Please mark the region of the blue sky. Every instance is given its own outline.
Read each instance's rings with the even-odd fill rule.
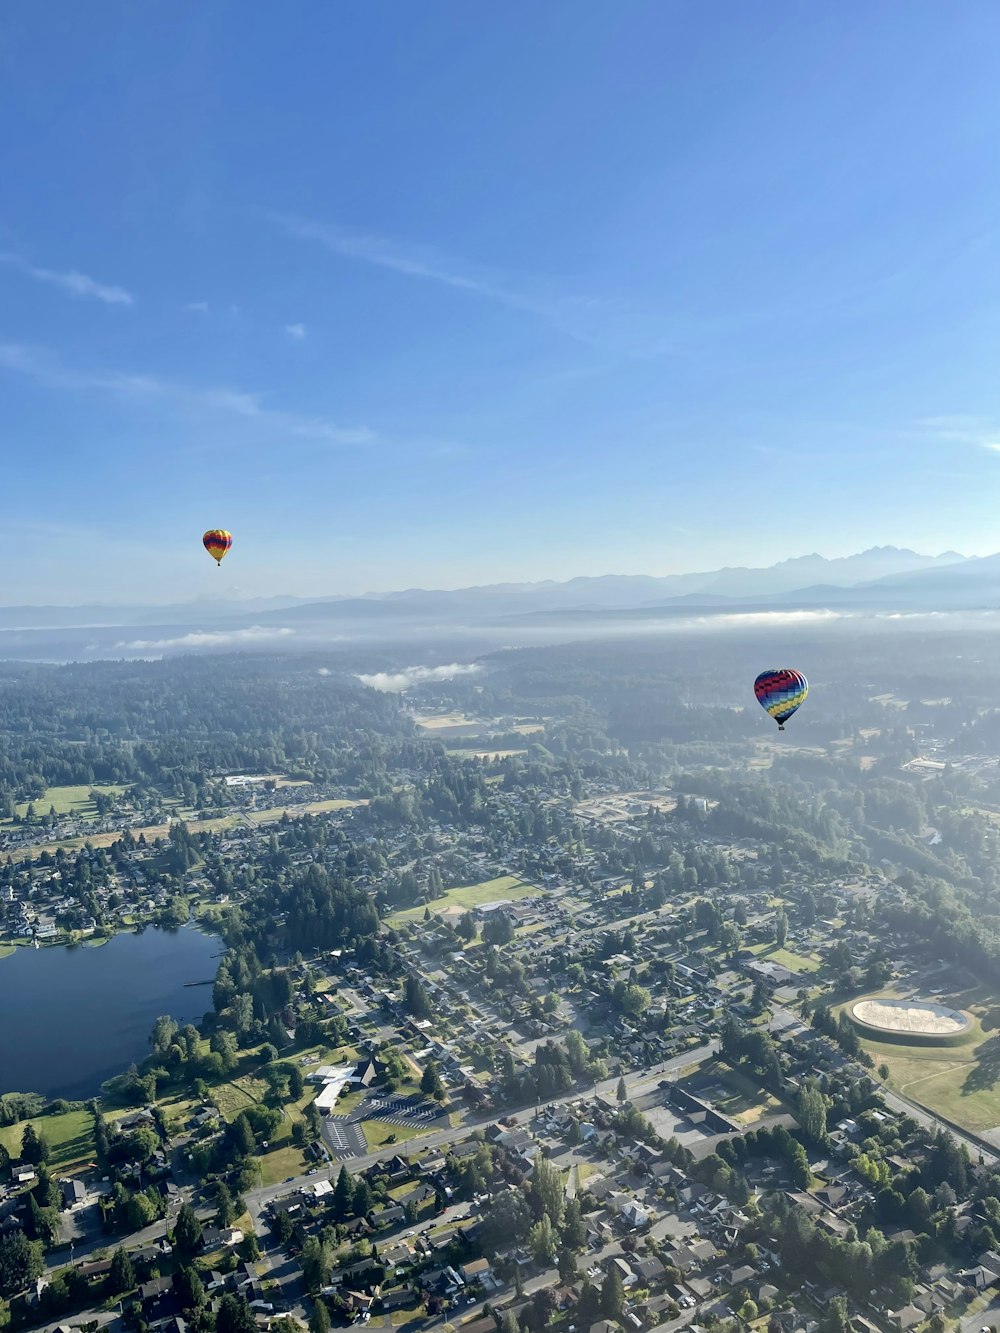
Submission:
[[[0,601],[177,600],[220,592],[317,594],[622,572],[666,573],[888,543],[986,554],[1000,548],[1000,84],[996,77],[1000,9],[983,1],[955,7],[928,0],[819,6],[565,1],[502,4],[168,3],[38,6],[17,0],[0,15],[0,180],[0,407],[5,505],[0,541]],[[204,527],[229,526],[237,541],[220,575],[198,545]]]

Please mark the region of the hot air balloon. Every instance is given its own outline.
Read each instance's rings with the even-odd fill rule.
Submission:
[[[203,537],[203,544],[210,555],[221,565],[222,560],[232,546],[233,540],[232,534],[226,530],[219,529],[206,531]]]
[[[759,674],[754,683],[754,690],[757,700],[777,723],[780,731],[784,731],[784,724],[797,710],[806,699],[809,687],[806,678],[800,671],[792,669],[769,669]]]

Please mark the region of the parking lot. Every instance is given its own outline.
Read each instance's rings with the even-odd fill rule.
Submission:
[[[404,1097],[380,1094],[371,1094],[352,1115],[352,1120],[377,1119],[402,1126],[419,1127],[429,1127],[437,1121],[445,1119],[445,1113],[440,1104],[418,1096]]]
[[[369,1151],[362,1127],[352,1119],[335,1116],[327,1116],[322,1123],[322,1129],[324,1140],[334,1156],[342,1160],[348,1158],[364,1156]]]

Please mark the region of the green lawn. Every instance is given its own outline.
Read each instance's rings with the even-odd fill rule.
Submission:
[[[460,887],[449,890],[441,897],[426,904],[432,914],[453,906],[470,908],[497,900],[515,900],[537,892],[535,886],[524,883],[515,876],[503,876],[475,885]],[[389,924],[418,919],[423,917],[425,906],[420,905],[393,914],[386,919]]]
[[[292,818],[329,812],[366,805],[368,800],[356,799],[330,799],[309,803],[249,812],[249,816],[255,823],[265,823],[280,820],[286,813]]]
[[[396,1143],[400,1144],[418,1137],[429,1131],[408,1126],[392,1124],[385,1121],[372,1119],[361,1122],[361,1127],[363,1131],[370,1151],[374,1151],[386,1144],[391,1138]]]
[[[269,1185],[280,1183],[290,1176],[300,1176],[310,1169],[310,1165],[300,1149],[291,1145],[286,1145],[264,1154],[256,1158],[261,1170],[262,1184]]]
[[[90,795],[91,790],[98,790],[109,795],[119,795],[126,790],[125,786],[118,784],[87,784],[58,786],[48,788],[43,795],[32,802],[21,802],[16,805],[17,814],[22,817],[26,814],[29,804],[33,805],[37,815],[43,817],[48,815],[50,808],[54,808],[57,815],[74,814],[84,818],[93,819],[98,816]],[[1,821],[10,824],[12,820]]]
[[[16,1161],[20,1155],[21,1141],[26,1123],[31,1123],[39,1134],[45,1138],[51,1150],[48,1165],[51,1171],[60,1170],[94,1161],[93,1118],[86,1110],[73,1110],[60,1115],[38,1117],[31,1120],[0,1128],[0,1140]]]
[[[798,954],[783,948],[777,948],[766,954],[766,959],[796,972],[814,972],[820,968],[820,961],[809,956]]]
[[[890,1069],[888,1085],[931,1111],[975,1132],[1000,1127],[1000,1037],[985,1034],[977,1020],[965,1041],[952,1045],[911,1045],[864,1039],[861,1044],[871,1055],[877,1067],[884,1063]]]

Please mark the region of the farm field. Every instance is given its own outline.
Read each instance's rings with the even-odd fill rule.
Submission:
[[[23,1132],[29,1122],[50,1146],[49,1168],[53,1173],[91,1162],[94,1158],[93,1117],[85,1110],[72,1110],[59,1115],[47,1115],[0,1128],[0,1141],[14,1160],[19,1159]]]
[[[459,907],[467,909],[497,900],[515,900],[537,892],[536,886],[525,883],[514,876],[503,876],[475,885],[460,887],[449,890],[442,896],[426,904],[432,913],[441,912],[450,907]],[[425,905],[421,904],[393,914],[386,919],[390,923],[397,923],[423,917]]]

